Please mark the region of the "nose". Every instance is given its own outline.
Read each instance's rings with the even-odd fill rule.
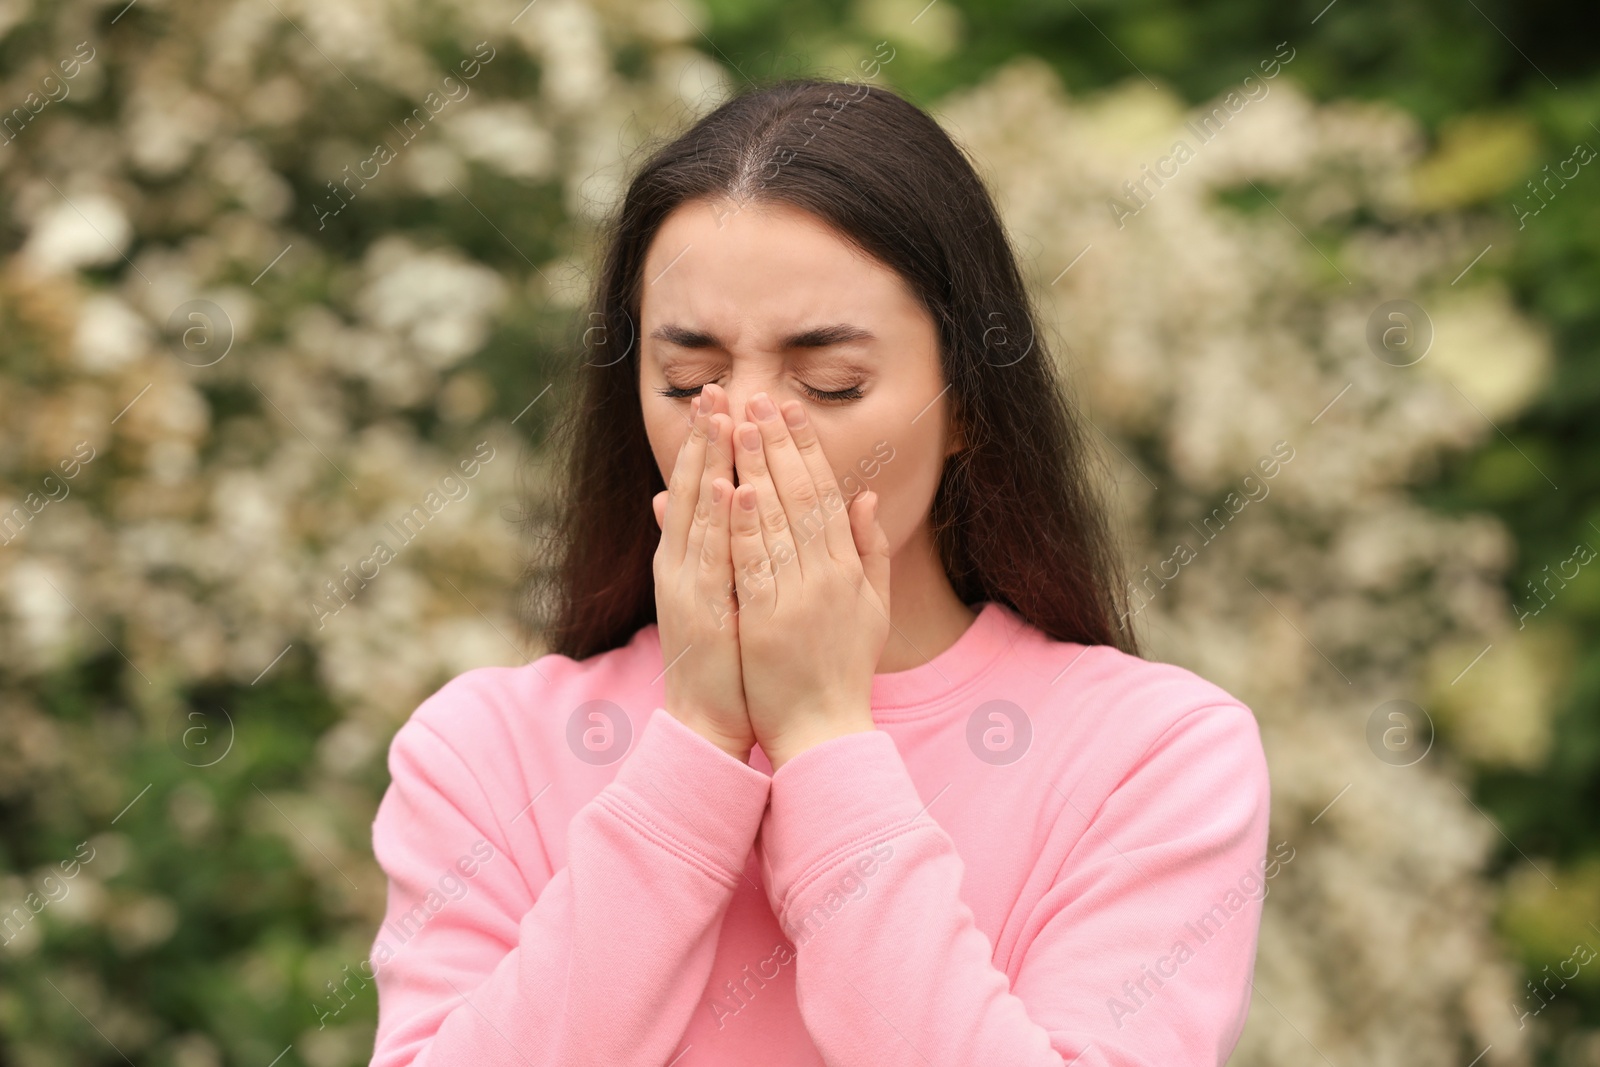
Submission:
[[[727,412],[732,419],[735,435],[742,424],[755,422],[753,414],[747,410],[747,403],[755,394],[765,392],[776,406],[781,398],[775,393],[773,384],[762,377],[748,372],[741,374],[737,372],[730,376],[726,387],[720,384],[716,387],[721,389],[727,401]],[[737,439],[724,438],[732,456],[738,447]],[[731,476],[735,486],[742,485],[736,463]]]
[[[728,386],[720,386],[727,399],[727,411],[736,427],[743,423],[756,421],[747,407],[749,399],[758,393],[766,392],[775,407],[781,399],[776,395],[770,382],[759,380],[750,375],[735,376],[730,379]]]

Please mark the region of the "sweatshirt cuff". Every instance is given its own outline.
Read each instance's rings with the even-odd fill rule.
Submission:
[[[774,914],[783,922],[785,910],[811,886],[842,865],[866,861],[875,844],[903,833],[919,822],[925,806],[890,735],[878,729],[834,737],[790,759],[772,775],[769,807],[761,825],[761,850],[764,876]]]
[[[600,794],[608,799],[607,807],[671,852],[725,884],[735,886],[742,875],[767,803],[771,777],[728,754],[660,707],[653,709],[634,751],[625,758],[610,786]]]

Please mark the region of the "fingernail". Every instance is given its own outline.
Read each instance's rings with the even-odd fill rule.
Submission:
[[[770,419],[776,414],[776,410],[767,394],[763,392],[752,397],[749,403],[751,411],[760,419]]]
[[[698,417],[700,404],[700,398],[698,395],[692,399],[691,406],[691,419],[694,419]]]
[[[759,451],[761,442],[760,433],[754,425],[747,423],[740,428],[740,442],[748,449],[752,451]]]
[[[753,491],[752,493],[740,496],[741,506],[744,510],[751,511],[755,510],[755,495]]]
[[[805,425],[807,418],[803,405],[797,403],[792,406],[785,408],[783,413],[787,425],[794,429]]]
[[[707,436],[708,442],[714,443],[717,441],[719,432],[719,424],[714,418],[709,421],[709,426],[707,432]]]

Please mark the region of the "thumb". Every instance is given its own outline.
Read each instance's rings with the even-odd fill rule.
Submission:
[[[668,492],[664,490],[655,495],[652,500],[652,507],[659,529],[664,530],[664,521]]]
[[[888,538],[879,521],[879,498],[875,491],[866,491],[858,497],[851,510],[851,526],[856,548],[866,577],[885,609],[889,607],[890,579],[890,547]]]

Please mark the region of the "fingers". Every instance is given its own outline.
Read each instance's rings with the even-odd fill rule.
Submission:
[[[730,432],[720,436],[708,450],[707,462],[717,468],[722,476],[732,479],[734,469],[733,446]],[[715,383],[707,383],[702,389],[700,396],[703,405],[709,405],[709,414],[721,413],[729,417],[729,431],[733,422],[731,404],[727,392]]]
[[[855,550],[860,559],[864,577],[877,594],[887,615],[890,604],[890,581],[891,565],[890,542],[879,521],[879,497],[875,491],[866,491],[853,500],[849,513],[849,524]]]
[[[734,572],[730,544],[730,512],[735,488],[729,478],[717,477],[713,481],[706,498],[710,501],[705,534],[701,547],[697,575],[697,598],[711,613],[718,629],[724,629],[738,612],[733,581]]]
[[[841,561],[850,559],[848,521],[839,522],[842,500],[813,428],[798,401],[785,406],[789,415],[798,416],[809,457],[802,454],[799,442],[793,437],[784,417],[764,393],[757,393],[746,405],[763,445],[760,455],[752,455],[742,448],[738,450],[741,480],[749,480],[758,490],[757,508],[767,535],[767,546],[781,586],[784,582],[785,563],[798,559],[800,574],[828,565],[830,552],[837,552]],[[830,514],[812,468],[821,473],[831,490],[834,509]],[[751,468],[750,478],[745,478],[745,464]],[[780,551],[779,540],[787,544],[787,551]],[[781,538],[774,536],[774,531],[783,531]]]
[[[685,551],[685,560],[692,560],[703,551],[710,514],[713,483],[719,477],[732,481],[734,467],[729,446],[734,423],[726,411],[728,404],[726,393],[710,382],[702,391],[696,421],[699,428],[706,436],[706,450],[700,481],[694,522],[691,527]]]
[[[691,405],[692,426],[682,445],[668,481],[663,531],[663,543],[667,552],[668,563],[680,567],[685,559],[689,532],[693,522],[704,466],[707,440],[698,415],[700,400],[697,396]]]
[[[816,546],[815,557],[825,553],[840,561],[850,560],[853,543],[849,517],[842,492],[804,405],[798,401],[789,401],[780,407],[781,418],[777,422],[787,427],[788,444],[779,443],[769,466],[780,473],[774,480],[780,487],[786,483],[781,470],[790,451],[797,454],[814,488],[817,503],[812,511],[798,515],[785,504],[792,528],[801,542],[800,553],[803,571],[809,543]],[[768,454],[775,452],[769,444]]]
[[[784,570],[784,564],[795,562],[787,515],[771,479],[765,442],[761,427],[747,420],[735,428],[735,463],[742,489],[748,484],[752,493],[748,498],[742,494],[735,502],[746,499],[754,501],[755,516],[766,555],[770,560],[775,574]]]
[[[795,563],[794,535],[783,499],[774,482],[775,475],[792,477],[793,466],[786,472],[776,472],[770,467],[776,456],[775,436],[784,433],[781,420],[766,393],[757,393],[746,402],[746,422],[737,427],[736,463],[741,483],[750,485],[754,491],[755,510],[774,577],[782,585],[788,574],[800,568],[785,565]],[[769,406],[765,415],[757,415],[764,399]]]
[[[733,463],[728,445],[734,425],[726,411],[728,404],[726,394],[712,382],[701,391],[700,419],[707,437],[707,447],[698,504],[687,548],[686,562],[695,563],[696,600],[708,611],[718,630],[725,630],[738,610],[733,586],[733,565],[729,555],[728,518],[733,490],[732,479]]]
[[[741,616],[753,608],[758,618],[770,615],[777,596],[772,559],[769,555],[760,518],[755,510],[758,496],[755,486],[746,481],[732,493],[729,550]],[[742,463],[745,445],[737,446]],[[749,475],[741,470],[741,480],[748,479]]]
[[[701,406],[697,421],[698,432],[704,433],[706,440],[706,460],[703,464],[698,486],[693,520],[689,531],[685,548],[685,562],[693,564],[701,553],[711,513],[712,501],[712,483],[719,474],[714,459],[717,441],[729,421],[726,416],[710,415],[706,406]]]

